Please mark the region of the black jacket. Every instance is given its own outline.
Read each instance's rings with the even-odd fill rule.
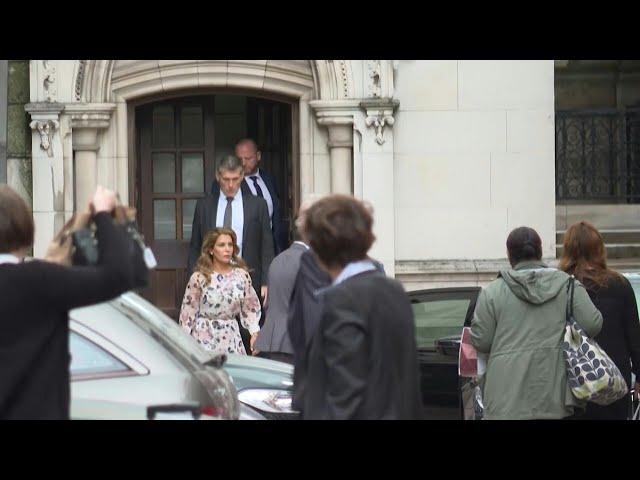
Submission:
[[[289,337],[294,354],[294,390],[292,404],[295,410],[302,411],[307,372],[307,349],[322,315],[322,296],[317,293],[331,284],[331,278],[317,263],[312,250],[307,250],[301,255],[299,268],[296,278],[289,307],[287,326]]]
[[[264,199],[242,192],[244,218],[243,231],[242,257],[249,266],[251,279],[254,287],[259,295],[260,287],[267,285],[267,275],[269,266],[274,257],[273,240],[269,223],[268,205]],[[190,277],[196,262],[200,255],[204,237],[208,231],[215,228],[218,203],[220,196],[219,191],[217,195],[209,195],[198,200],[195,208],[188,261],[188,277]]]
[[[587,291],[592,301],[603,317],[602,329],[595,339],[618,367],[627,384],[631,389],[631,372],[635,373],[636,377],[640,382],[640,324],[634,291],[628,280],[621,276],[617,279],[612,279],[606,287],[599,287],[586,283]],[[608,406],[600,406],[588,403],[585,418],[624,419],[628,413],[628,405],[629,397],[623,399]]]
[[[354,276],[335,286],[329,287],[324,294],[324,312],[311,342],[309,353],[306,391],[304,397],[303,419],[418,419],[421,415],[421,404],[418,363],[413,314],[409,299],[400,283],[377,272],[365,272]]]
[[[132,282],[132,272],[131,263],[122,261],[126,254],[128,247],[124,233],[116,229],[107,212],[95,215],[99,253],[99,265],[95,267],[66,267],[51,263],[35,260],[18,264],[0,264],[0,419],[68,419],[70,396],[69,371],[70,367],[68,313],[70,309],[100,302],[113,298],[129,289]]]
[[[287,248],[287,234],[286,229],[282,223],[282,217],[279,200],[278,192],[274,181],[271,175],[261,168],[259,172],[268,189],[272,199],[273,207],[273,215],[271,219],[271,225],[275,256]],[[248,185],[249,179],[245,177],[241,185],[242,195],[253,195]],[[218,182],[215,179],[212,183],[211,192],[212,195],[218,195],[220,190]]]

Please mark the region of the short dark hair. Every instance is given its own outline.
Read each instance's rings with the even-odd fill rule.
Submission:
[[[34,235],[34,226],[33,217],[29,208],[23,199],[12,189],[5,185],[0,185],[0,253],[6,253],[15,251],[24,248],[28,248],[33,245]]]
[[[350,262],[365,259],[375,237],[372,231],[373,218],[370,210],[360,201],[351,196],[335,194],[321,199],[314,203],[307,211],[304,226],[305,233],[313,250],[324,264],[331,267],[335,266],[344,267]]]
[[[540,260],[542,257],[542,245],[541,238],[535,230],[529,227],[523,226],[512,230],[507,239],[506,244],[510,263],[513,266],[522,261],[531,260]]]

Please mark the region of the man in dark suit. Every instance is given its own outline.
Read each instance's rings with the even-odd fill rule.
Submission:
[[[285,229],[282,224],[282,218],[280,207],[279,197],[274,180],[269,173],[259,167],[262,155],[255,141],[250,138],[246,138],[239,141],[235,147],[235,154],[238,159],[241,160],[244,172],[244,180],[241,187],[244,196],[249,194],[263,198],[267,202],[273,238],[274,250],[276,255],[284,250],[287,242]],[[219,193],[219,186],[217,182],[213,182],[212,187],[212,195]]]
[[[188,275],[190,276],[200,254],[204,237],[209,230],[218,227],[231,227],[236,234],[241,256],[251,269],[250,274],[254,288],[264,304],[267,298],[267,273],[274,256],[272,236],[267,205],[264,199],[248,194],[243,194],[240,189],[243,178],[242,162],[236,156],[227,156],[217,165],[216,176],[219,186],[217,194],[210,195],[198,200],[195,208],[188,261]]]
[[[375,238],[372,232],[373,217],[363,203],[350,196],[332,195],[316,202],[309,208],[303,225],[304,233],[321,266],[331,277],[333,283],[322,292],[323,311],[307,353],[307,377],[302,409],[303,419],[416,419],[421,417],[421,402],[418,363],[413,312],[408,298],[401,284],[379,272],[367,253]]]

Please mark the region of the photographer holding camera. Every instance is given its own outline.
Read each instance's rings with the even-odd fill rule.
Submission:
[[[9,187],[0,185],[0,313],[0,419],[68,419],[70,404],[69,366],[70,360],[68,341],[69,331],[68,310],[108,300],[130,289],[133,284],[133,270],[131,262],[122,260],[128,255],[127,237],[116,226],[111,216],[116,204],[116,194],[99,186],[92,199],[91,204],[98,245],[98,263],[94,266],[65,266],[41,260],[23,261],[33,244],[34,234],[33,218],[25,202]]]

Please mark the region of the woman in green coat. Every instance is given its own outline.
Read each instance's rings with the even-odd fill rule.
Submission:
[[[484,419],[561,419],[574,415],[576,408],[583,409],[585,404],[573,396],[568,385],[562,347],[567,299],[568,274],[548,267],[542,261],[541,239],[534,229],[522,226],[512,231],[507,240],[508,256],[512,269],[503,271],[480,293],[471,327],[471,340],[477,351],[489,354],[483,383]],[[582,284],[576,281],[574,296],[574,317],[591,337],[598,334],[602,325],[602,316],[593,304]]]

